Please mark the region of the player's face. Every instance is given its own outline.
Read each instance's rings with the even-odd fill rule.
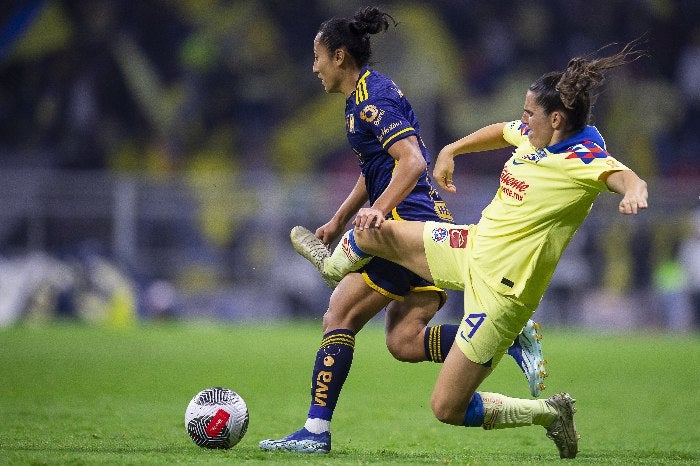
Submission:
[[[321,81],[327,93],[341,92],[340,91],[339,87],[340,83],[338,68],[335,64],[332,56],[327,47],[319,41],[319,35],[317,35],[313,43],[314,57],[312,71]]]
[[[528,91],[525,98],[524,110],[521,121],[529,126],[530,132],[528,135],[530,142],[535,148],[543,148],[551,144],[554,133],[554,129],[552,126],[550,116],[546,114],[544,108],[536,103],[536,96],[533,92]]]

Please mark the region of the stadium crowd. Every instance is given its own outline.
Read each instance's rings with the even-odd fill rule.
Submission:
[[[254,0],[203,0],[122,2],[114,0],[32,0],[4,2],[0,19],[0,170],[43,170],[98,171],[161,180],[173,177],[187,180],[200,206],[199,221],[188,240],[225,263],[222,282],[241,282],[240,271],[255,269],[255,260],[242,260],[267,246],[250,242],[242,233],[244,227],[272,225],[272,219],[261,225],[257,192],[243,181],[252,173],[269,173],[275,186],[292,198],[283,211],[265,213],[276,217],[280,243],[291,225],[325,218],[305,211],[297,176],[320,178],[327,173],[353,180],[357,177],[355,155],[346,148],[343,121],[338,119],[340,101],[324,94],[311,70],[311,44],[319,23],[328,16],[348,14],[366,2]],[[681,330],[700,320],[700,221],[692,211],[698,205],[700,92],[700,2],[689,0],[630,1],[580,0],[422,2],[382,1],[400,25],[389,33],[401,35],[401,41],[377,41],[377,68],[396,78],[421,115],[423,136],[431,150],[490,121],[506,121],[521,114],[512,104],[539,71],[564,67],[567,57],[593,51],[607,44],[643,37],[649,56],[615,76],[594,110],[595,123],[606,129],[608,148],[651,183],[668,186],[671,193],[692,193],[661,218],[629,233],[621,223],[604,235],[597,234],[595,219],[576,236],[573,253],[564,258],[540,311],[554,322],[570,323],[576,307],[584,307],[588,325],[597,325],[597,309],[617,307],[619,324],[635,312],[640,300],[658,302],[663,316],[641,318],[641,322]],[[133,303],[170,303],[138,306],[143,314],[171,315],[174,291],[163,283],[165,278],[179,286],[182,277],[152,274],[132,279]],[[26,227],[0,228],[0,255],[7,270],[26,251]],[[71,248],[79,258],[86,247],[77,239],[53,239],[49,234],[44,249],[51,256]],[[500,168],[502,158],[476,156],[469,162],[470,177],[493,173]],[[308,299],[288,291],[281,300],[293,308],[311,307]],[[269,270],[254,279],[290,281],[284,270]],[[210,182],[213,173],[231,177],[231,188]],[[222,190],[238,201],[235,208],[216,200]],[[120,264],[106,246],[104,255],[128,271],[134,264]],[[619,254],[621,243],[634,245],[629,257]],[[324,291],[309,282],[307,292],[313,297]],[[343,188],[330,188],[329,195],[344,196]],[[615,148],[625,146],[631,152],[617,155]],[[404,44],[400,50],[384,44]]]

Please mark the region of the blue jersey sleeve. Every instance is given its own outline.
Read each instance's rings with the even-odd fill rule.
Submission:
[[[406,110],[401,107],[400,102],[390,99],[380,98],[361,106],[358,114],[360,123],[364,127],[366,131],[372,133],[381,146],[382,150],[387,150],[392,144],[401,139],[416,134],[416,130],[405,114]]]

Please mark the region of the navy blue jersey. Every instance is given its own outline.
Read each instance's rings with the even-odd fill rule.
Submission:
[[[389,185],[396,162],[387,151],[393,143],[405,137],[416,136],[422,153],[429,166],[431,160],[429,152],[420,137],[419,124],[416,116],[410,104],[401,91],[392,80],[373,70],[362,68],[354,93],[347,99],[345,112],[347,137],[352,148],[357,154],[361,171],[364,177],[371,206]],[[439,194],[432,186],[427,170],[410,194],[386,217],[398,220],[432,220],[453,222],[453,218]]]

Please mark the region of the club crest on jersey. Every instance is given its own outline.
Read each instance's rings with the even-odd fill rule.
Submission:
[[[346,121],[346,129],[348,133],[355,133],[355,129],[354,114],[351,113],[347,116]]]
[[[588,164],[597,158],[606,158],[610,155],[606,151],[594,142],[590,141],[584,141],[583,143],[570,147],[565,154],[567,159],[580,159],[584,164]]]
[[[547,154],[545,150],[541,148],[539,148],[533,153],[523,156],[523,160],[524,159],[537,163],[542,159],[547,157]]]
[[[442,227],[437,227],[432,230],[431,236],[434,242],[439,243],[444,242],[448,237],[448,233],[446,228]]]

